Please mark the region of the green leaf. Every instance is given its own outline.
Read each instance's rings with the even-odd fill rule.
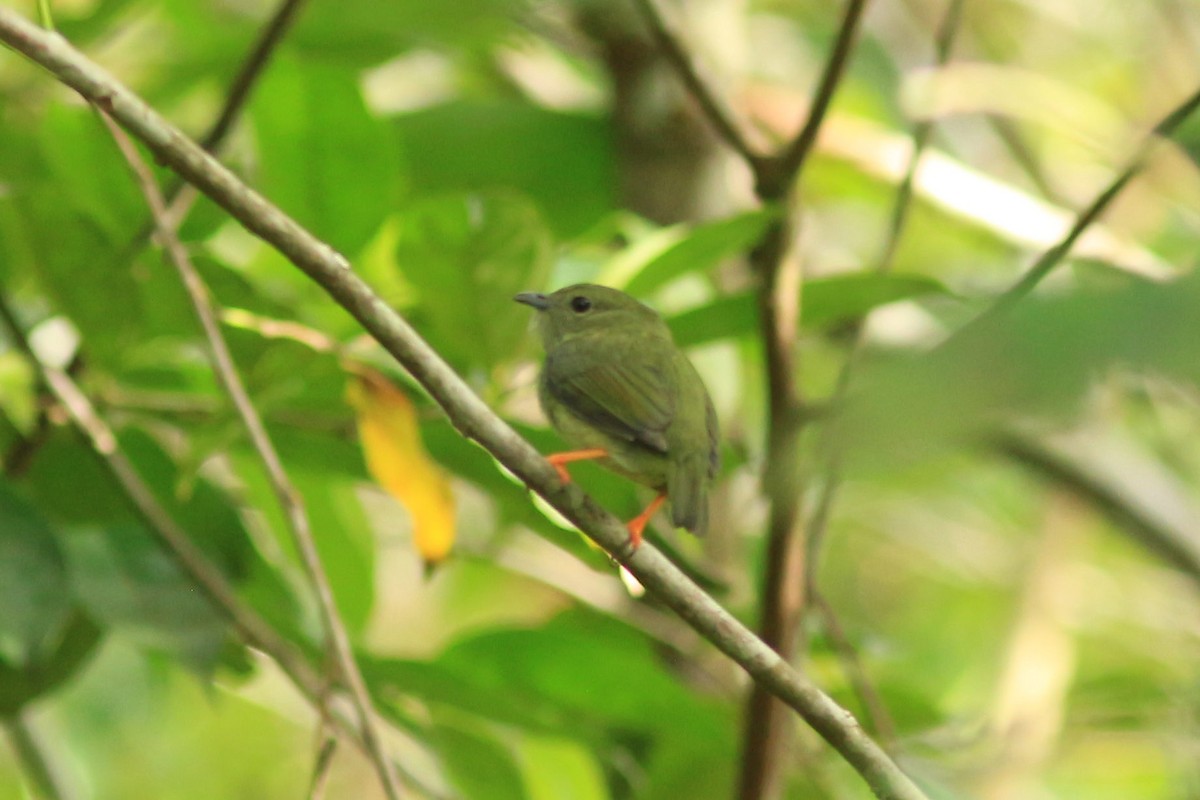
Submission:
[[[615,183],[610,126],[602,117],[565,114],[510,101],[457,100],[453,102],[397,117],[394,123],[402,141],[413,190],[427,195],[448,192],[487,191],[500,187],[516,190],[533,201],[554,232],[562,237],[577,236],[614,208],[613,187]]]
[[[76,594],[91,615],[125,634],[141,646],[169,653],[200,674],[208,675],[217,663],[228,636],[227,626],[205,597],[179,567],[144,530],[133,524],[77,528],[62,538]]]
[[[398,171],[393,134],[385,123],[366,111],[355,72],[325,65],[298,61],[280,53],[265,75],[252,100],[251,114],[260,144],[262,190],[301,224],[338,249],[353,256],[374,234],[395,202],[394,181]]]
[[[525,0],[473,0],[468,11],[460,6],[449,4],[432,4],[418,0],[392,0],[384,4],[370,0],[342,0],[334,4],[316,4],[305,10],[289,40],[292,46],[302,51],[306,59],[334,60],[347,66],[364,67],[374,65],[415,46],[448,45],[481,46],[505,34],[513,14],[518,13]]]
[[[400,271],[419,296],[414,312],[427,326],[428,335],[453,361],[469,367],[488,368],[511,359],[530,322],[528,309],[511,300],[517,292],[544,285],[550,268],[551,239],[536,209],[528,201],[508,193],[477,196],[440,198],[419,203],[400,215],[395,253]]]
[[[778,211],[772,208],[749,211],[727,218],[694,226],[678,239],[660,251],[651,253],[644,263],[622,264],[621,275],[613,275],[609,279],[629,293],[639,296],[646,295],[684,274],[707,272],[729,258],[746,253],[758,242],[771,222],[778,217]]]
[[[926,457],[946,447],[977,441],[1018,420],[1053,422],[1076,410],[1095,377],[1117,368],[1135,368],[1194,385],[1200,381],[1200,364],[1195,354],[1200,335],[1200,279],[1193,275],[1166,285],[1129,281],[1121,288],[1053,298],[1032,298],[972,325],[931,352],[895,359],[863,371],[857,392],[838,422],[844,445],[856,466],[873,468]]]
[[[808,280],[803,284],[801,324],[805,329],[819,329],[860,317],[875,308],[897,301],[930,296],[948,296],[951,292],[939,281],[923,276],[868,273],[855,273]],[[673,316],[667,320],[678,345],[688,347],[726,338],[757,334],[759,325],[756,297],[751,292],[746,292],[722,297],[708,304]]]
[[[44,646],[25,664],[10,664],[0,657],[0,717],[15,714],[27,704],[63,685],[86,665],[102,639],[102,629],[81,611],[76,610],[55,628],[45,631]]]
[[[450,778],[463,797],[475,800],[527,800],[521,773],[514,762],[512,753],[492,736],[488,735],[485,727],[463,715],[439,713],[438,719],[451,718],[453,722],[439,722],[434,724],[429,732],[430,740]]]
[[[131,427],[119,436],[121,449],[168,513],[185,530],[199,549],[234,583],[245,577],[256,555],[239,516],[227,496],[205,479],[182,483],[173,462],[149,434]],[[122,489],[90,447],[64,431],[39,449],[26,475],[30,496],[51,521],[62,526],[106,530],[132,528],[142,531],[144,522],[133,510]],[[130,540],[132,534],[120,534]]]
[[[46,635],[58,628],[71,611],[72,603],[62,555],[50,526],[37,510],[16,494],[11,485],[0,483],[0,654],[18,663],[25,663],[39,650]]]
[[[564,739],[531,736],[523,739],[519,746],[523,772],[528,790],[528,797],[532,800],[557,800],[562,797],[574,800],[605,800],[609,797],[603,773],[592,754],[578,743]]]

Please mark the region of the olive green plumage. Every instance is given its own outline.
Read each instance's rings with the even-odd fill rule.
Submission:
[[[702,534],[707,526],[709,485],[718,465],[718,429],[714,408],[699,374],[673,341],[669,329],[658,314],[624,292],[596,285],[576,284],[550,294],[522,293],[515,299],[538,309],[538,325],[547,355],[539,383],[539,401],[552,424],[574,449],[603,448],[610,455],[599,462],[616,472],[668,495],[673,524]]]

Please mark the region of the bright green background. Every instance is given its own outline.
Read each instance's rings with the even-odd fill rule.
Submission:
[[[894,194],[876,138],[823,144],[806,174],[800,380],[819,407],[845,354],[847,319],[886,305],[836,437],[818,423],[800,455],[809,467],[828,442],[839,446],[847,476],[821,556],[820,585],[896,728],[895,753],[933,797],[1175,799],[1200,794],[1200,596],[1185,554],[1200,552],[1200,286],[1193,277],[1165,287],[1143,283],[1124,267],[1148,259],[1179,275],[1194,267],[1200,230],[1200,126],[1190,123],[1105,218],[1117,247],[1064,263],[1037,299],[927,354],[1015,279],[1039,248],[965,212],[969,202],[996,200],[978,188],[919,195],[891,277],[873,276]],[[629,289],[665,311],[712,388],[727,436],[710,540],[702,543],[662,529],[653,533],[739,617],[755,622],[764,527],[756,480],[763,460],[762,367],[754,302],[736,264],[771,218],[754,210],[699,225],[660,228],[622,209],[609,85],[601,61],[555,27],[573,3],[313,1],[264,74],[224,157],[245,179],[346,255],[492,405],[546,452],[556,446],[534,406],[529,310],[510,301],[515,291],[621,274]],[[456,555],[428,578],[412,551],[406,514],[368,483],[336,358],[227,324],[232,350],[310,511],[333,589],[406,768],[441,795],[474,799],[729,798],[737,764],[743,677],[651,599],[630,598],[605,558],[553,523],[414,389],[429,451],[453,476],[460,517]],[[239,645],[149,536],[79,436],[56,417],[27,469],[0,482],[0,715],[18,714],[38,733],[76,798],[301,798],[318,744],[314,716],[271,665]],[[154,247],[131,248],[148,216],[106,131],[79,100],[11,51],[0,51],[0,289],[42,345],[80,344],[80,382],[114,426],[142,475],[249,602],[290,638],[313,644],[319,629],[270,489],[207,363],[182,290]],[[904,140],[913,114],[941,113],[935,146],[944,157],[1044,201],[1080,208],[1100,191],[1150,124],[1199,83],[1200,2],[1181,0],[968,3],[949,98],[939,110],[914,90],[941,2],[876,0],[832,118]],[[76,0],[52,4],[59,30],[194,136],[219,110],[225,87],[271,8],[263,2]],[[313,327],[348,344],[357,325],[300,274],[202,200],[181,233],[221,305]],[[794,119],[832,38],[837,16],[828,2],[752,2],[744,13],[744,83],[777,92],[741,102]],[[789,771],[788,798],[867,798],[865,784],[810,732],[801,731]],[[20,354],[0,342],[0,454],[34,432],[39,392]],[[866,717],[825,623],[812,619],[802,667],[859,717]],[[342,747],[327,797],[381,797],[366,761]],[[630,517],[646,499],[624,482],[584,465],[577,479],[612,511]],[[566,88],[563,103],[538,94],[510,67],[514,51]],[[23,797],[14,751],[0,746],[0,797]],[[1051,480],[1037,454],[1053,445],[1075,471]],[[1026,232],[1050,219],[1046,209],[1010,221]],[[364,356],[404,378],[367,345]]]

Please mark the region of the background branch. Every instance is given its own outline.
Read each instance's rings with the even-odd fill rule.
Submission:
[[[490,410],[409,325],[348,268],[348,262],[251,189],[117,81],[55,34],[44,32],[8,9],[0,9],[0,39],[53,72],[58,78],[92,100],[151,148],[156,157],[201,189],[247,227],[285,255],[349,311],[422,384],[464,436],[475,440],[606,550],[615,554],[643,585],[761,683],[786,701],[865,778],[875,793],[883,798],[921,798],[925,795],[863,731],[851,715],[790,666],[651,546],[644,545],[632,554],[627,551],[628,536],[623,524],[573,485],[561,485],[553,469],[539,453]]]
[[[763,158],[762,145],[754,130],[743,121],[721,92],[716,87],[716,83],[692,54],[659,0],[634,0],[634,4],[643,17],[659,49],[672,65],[691,95],[720,137],[756,171]]]
[[[130,168],[151,212],[161,244],[168,259],[175,267],[207,341],[212,364],[220,383],[229,396],[260,459],[286,519],[317,602],[326,639],[326,647],[348,689],[360,721],[362,737],[388,797],[394,800],[400,797],[399,784],[379,733],[375,710],[351,648],[349,637],[340,616],[324,566],[319,557],[303,498],[292,483],[258,413],[251,400],[220,328],[208,288],[192,263],[173,226],[166,218],[167,209],[152,172],[126,134],[104,112],[99,115],[112,135]]]
[[[805,533],[803,527],[804,476],[801,469],[802,402],[797,385],[796,339],[801,313],[802,264],[795,251],[800,219],[800,175],[848,63],[866,0],[848,0],[834,48],[828,57],[807,121],[791,145],[758,172],[756,190],[764,203],[781,202],[785,209],[751,254],[751,265],[760,280],[757,295],[767,380],[768,416],[763,488],[769,504],[759,636],[787,662],[795,656],[805,597]],[[787,712],[761,684],[751,688],[744,714],[738,796],[743,800],[757,800],[778,795],[782,788],[783,765],[791,739]]]
[[[1108,208],[1125,187],[1143,168],[1150,155],[1161,140],[1172,137],[1179,127],[1200,105],[1200,89],[1197,89],[1161,119],[1139,145],[1130,161],[1077,217],[1068,232],[1057,244],[1045,251],[1019,279],[973,320],[960,328],[953,336],[957,336],[980,321],[1006,309],[1027,295],[1063,261],[1079,238]]]
[[[229,622],[247,644],[267,654],[284,672],[326,722],[347,734],[355,744],[367,752],[359,727],[327,702],[327,686],[304,655],[237,597],[236,592],[221,573],[193,543],[186,533],[163,507],[120,448],[115,433],[100,416],[77,384],[64,372],[43,361],[33,350],[5,298],[0,294],[0,322],[16,347],[24,353],[49,389],[66,410],[72,421],[86,437],[141,518],[181,569],[198,587],[216,611]]]
[[[835,92],[843,77],[856,40],[860,21],[868,0],[848,0],[833,48],[828,58],[806,120],[800,131],[788,146],[775,158],[769,171],[759,174],[759,194],[765,199],[773,199],[783,195],[788,185],[798,180],[806,161],[816,142],[817,136]]]

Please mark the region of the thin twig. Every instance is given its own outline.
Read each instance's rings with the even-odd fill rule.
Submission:
[[[200,140],[201,147],[210,152],[216,152],[237,121],[258,79],[301,9],[305,0],[282,0],[272,16],[261,30],[253,46],[244,59],[226,94],[226,99],[220,114],[209,130]]]
[[[257,82],[303,6],[305,0],[282,0],[271,17],[260,31],[257,38],[243,60],[226,93],[225,100],[216,119],[200,140],[201,146],[210,153],[219,152],[242,113]],[[167,218],[176,229],[181,225],[199,194],[190,184],[180,181],[166,191]],[[155,227],[152,219],[134,240],[138,250],[148,240]]]
[[[1043,253],[1016,283],[994,300],[983,312],[956,332],[955,337],[977,323],[1010,307],[1028,294],[1063,261],[1079,238],[1093,222],[1101,216],[1125,187],[1144,167],[1149,157],[1161,140],[1170,138],[1178,128],[1200,105],[1200,90],[1199,88],[1159,121],[1141,143],[1128,163],[1084,210],[1079,213],[1075,221],[1063,239]]]
[[[891,270],[897,249],[907,224],[914,194],[915,179],[920,162],[932,136],[934,125],[933,120],[924,120],[913,127],[912,147],[902,180],[898,186],[885,240],[875,267],[876,273],[885,274]],[[805,585],[810,597],[815,596],[820,552],[841,483],[840,460],[834,444],[827,433],[824,445],[826,461],[823,485],[816,501],[808,532]],[[849,390],[853,374],[860,360],[864,342],[865,320],[860,318],[853,326],[850,343],[829,402],[832,409],[840,408]],[[935,65],[941,67],[948,63],[955,39],[960,29],[964,0],[950,0],[935,35]]]
[[[63,406],[74,424],[83,432],[151,533],[155,535],[180,568],[200,589],[213,608],[227,620],[247,644],[263,652],[275,661],[326,722],[347,734],[352,741],[366,753],[366,747],[358,725],[327,703],[325,683],[299,650],[275,631],[252,609],[244,604],[222,574],[193,543],[190,538],[160,503],[120,448],[115,433],[99,415],[86,396],[67,374],[40,359],[31,347],[6,299],[0,294],[0,323],[16,347],[24,353],[52,393]]]
[[[868,0],[848,0],[835,44],[827,61],[805,123],[800,132],[776,159],[776,165],[765,177],[765,184],[758,189],[765,199],[774,199],[783,195],[786,186],[797,180],[816,141],[819,131],[837,88],[840,84],[856,39],[862,15]],[[760,174],[760,184],[764,183],[764,176]]]
[[[847,676],[865,711],[873,732],[888,750],[894,749],[896,741],[895,726],[880,695],[867,675],[858,651],[846,633],[834,609],[821,593],[810,588],[810,606],[821,614],[827,633],[842,666],[842,670]]]
[[[316,755],[308,795],[308,800],[322,800],[324,795],[337,749],[337,738],[322,730],[321,744]]]
[[[851,764],[881,799],[916,800],[927,796],[861,728],[853,717],[766,645],[647,542],[631,554],[625,524],[593,501],[574,484],[564,484],[541,454],[497,416],[395,310],[386,304],[350,269],[347,260],[250,188],[114,78],[59,37],[40,30],[13,11],[0,6],[0,39],[55,74],[62,81],[99,105],[152,150],[158,161],[168,164],[317,282],[395,357],[443,409],[462,435],[476,441],[594,541],[617,557],[644,586],[753,677],[790,705]]]
[[[10,741],[18,764],[31,787],[33,796],[45,800],[69,800],[73,795],[66,788],[57,770],[51,762],[43,744],[29,726],[28,721],[23,713],[18,713],[12,716],[4,718],[2,723]]]
[[[662,53],[672,65],[689,92],[720,137],[755,170],[764,157],[761,144],[752,140],[759,139],[754,130],[743,121],[716,86],[716,82],[683,44],[683,38],[659,0],[634,0],[634,4],[641,13]]]
[[[318,554],[303,499],[292,483],[256,409],[245,387],[222,332],[210,298],[210,292],[192,263],[174,228],[166,220],[165,203],[152,172],[125,132],[104,113],[100,111],[100,117],[112,135],[131,170],[151,212],[161,244],[178,273],[207,341],[216,375],[232,401],[266,472],[289,526],[310,583],[317,599],[328,648],[347,686],[359,717],[364,740],[388,797],[396,800],[402,795],[399,784],[379,733],[376,715],[339,613],[326,572]]]

